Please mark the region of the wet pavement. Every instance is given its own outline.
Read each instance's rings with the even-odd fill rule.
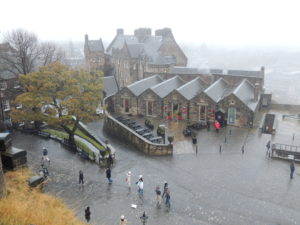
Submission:
[[[252,130],[228,127],[219,132],[202,130],[198,132],[198,149],[197,154],[190,138],[181,138],[175,142],[174,156],[158,157],[146,156],[130,146],[111,138],[103,134],[101,120],[87,125],[96,134],[109,140],[116,150],[117,161],[112,170],[113,184],[109,185],[105,177],[105,170],[99,167],[95,163],[82,159],[76,154],[65,149],[55,141],[43,139],[35,136],[18,133],[14,134],[13,146],[28,150],[29,167],[37,172],[40,165],[43,145],[47,147],[51,161],[49,168],[50,180],[45,187],[45,191],[61,197],[74,209],[80,219],[84,219],[84,208],[89,205],[91,209],[91,223],[112,225],[119,224],[120,215],[124,214],[130,224],[141,224],[140,217],[144,211],[149,217],[147,224],[158,224],[165,225],[178,224],[182,225],[187,224],[195,225],[206,224],[238,225],[242,224],[251,225],[280,224],[284,225],[295,224],[300,224],[300,175],[300,166],[296,165],[296,175],[292,181],[289,177],[289,162],[269,159],[266,155],[266,144],[268,140],[290,144],[300,145],[300,122],[292,119],[287,119],[279,122],[277,134],[273,135],[260,134],[256,128]],[[155,208],[155,188],[158,184],[162,187],[165,180],[169,182],[171,193],[171,206],[170,211],[163,206],[159,208]],[[144,199],[139,199],[135,183],[141,173],[144,178]],[[83,190],[78,185],[78,171],[83,169],[86,183]],[[132,189],[128,190],[125,179],[128,170],[132,171]],[[180,126],[185,126],[179,122],[173,125],[178,134],[182,131]],[[136,209],[130,208],[131,204],[138,204]],[[242,154],[241,149],[242,145],[246,151]],[[218,152],[221,144],[222,152]],[[295,139],[291,140],[294,132]]]

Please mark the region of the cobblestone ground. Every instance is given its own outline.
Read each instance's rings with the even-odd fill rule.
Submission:
[[[44,190],[64,199],[70,207],[74,209],[80,219],[84,219],[84,207],[89,205],[91,209],[91,224],[98,224],[113,225],[118,224],[120,215],[125,214],[129,224],[141,224],[139,217],[145,212],[149,217],[147,224],[171,225],[176,224],[182,225],[187,224],[195,225],[204,224],[241,225],[253,225],[278,224],[287,225],[300,223],[300,190],[300,167],[296,165],[296,175],[292,181],[289,177],[289,161],[273,160],[266,157],[266,144],[268,140],[289,144],[300,145],[300,122],[293,120],[284,120],[280,119],[278,131],[274,136],[261,134],[255,129],[250,130],[230,127],[217,133],[212,130],[208,132],[204,130],[198,132],[198,152],[197,155],[190,139],[182,139],[176,143],[175,155],[166,157],[150,157],[138,152],[130,146],[105,136],[102,132],[102,125],[101,121],[87,125],[98,135],[107,138],[117,151],[116,155],[117,161],[112,170],[113,184],[109,185],[105,177],[104,169],[100,168],[94,163],[82,159],[77,155],[63,148],[57,143],[51,140],[46,140],[35,136],[18,133],[14,134],[13,146],[28,150],[29,167],[37,172],[39,168],[43,145],[48,148],[51,161],[49,168],[50,174],[50,180]],[[162,187],[164,180],[169,182],[171,193],[171,206],[170,211],[163,206],[159,208],[155,208],[155,188],[158,184]],[[144,200],[138,197],[135,182],[141,173],[144,177]],[[81,168],[84,172],[85,178],[85,186],[82,190],[78,185],[78,172]],[[132,171],[132,189],[128,190],[125,179],[128,170]],[[131,204],[137,204],[137,209],[130,208]],[[243,144],[245,151],[242,155],[241,148]],[[293,142],[292,133],[296,134]],[[221,144],[222,152],[218,152]],[[182,132],[179,127],[177,132]]]

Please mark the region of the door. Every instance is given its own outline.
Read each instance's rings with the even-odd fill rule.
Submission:
[[[200,114],[199,118],[201,119],[199,120],[206,121],[206,106],[204,105],[200,105],[200,111],[199,109]]]
[[[235,108],[232,107],[228,108],[228,119],[227,123],[231,125],[235,125],[236,119],[236,108]]]
[[[124,109],[125,113],[129,113],[129,99],[124,99]]]
[[[153,114],[153,102],[152,101],[148,101],[147,104],[147,116],[152,116]]]

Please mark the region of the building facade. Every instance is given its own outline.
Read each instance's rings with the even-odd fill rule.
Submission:
[[[94,41],[88,40],[87,34],[85,37],[85,57],[87,68],[90,70],[101,70],[105,72],[109,67],[115,77],[120,88],[127,86],[136,81],[149,77],[144,74],[151,73],[151,76],[155,74],[168,73],[173,66],[180,66],[185,67],[187,64],[187,58],[182,50],[177,43],[170,28],[167,28],[156,30],[153,36],[150,28],[139,28],[134,31],[134,35],[125,35],[123,29],[118,29],[115,37],[105,51],[101,39]]]
[[[228,125],[244,127],[252,127],[256,113],[261,105],[261,101],[259,85],[255,86],[248,80],[244,79],[239,83],[233,85],[221,78],[211,84],[209,84],[199,77],[187,82],[183,81],[179,76],[174,77],[164,81],[161,80],[160,76],[156,75],[151,77],[141,80],[121,89],[114,97],[115,112],[118,114],[127,114],[143,116],[153,118],[160,118],[169,120],[197,122],[199,121],[210,122],[219,121],[222,126]],[[158,81],[150,83],[149,81],[155,78],[159,77]]]

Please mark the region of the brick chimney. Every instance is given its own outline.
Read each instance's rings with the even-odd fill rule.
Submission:
[[[162,28],[164,29],[159,29],[155,31],[155,36],[162,36],[164,38],[174,38],[172,32],[173,31],[169,28]]]
[[[259,88],[260,84],[259,83],[255,83],[254,98],[255,103],[257,100],[258,102],[259,92]]]
[[[134,32],[134,35],[138,38],[139,42],[143,42],[145,41],[147,37],[151,36],[152,31],[151,30],[150,28],[138,28],[140,29],[136,29]]]
[[[118,29],[117,30],[117,35],[124,35],[124,30],[120,28]]]

